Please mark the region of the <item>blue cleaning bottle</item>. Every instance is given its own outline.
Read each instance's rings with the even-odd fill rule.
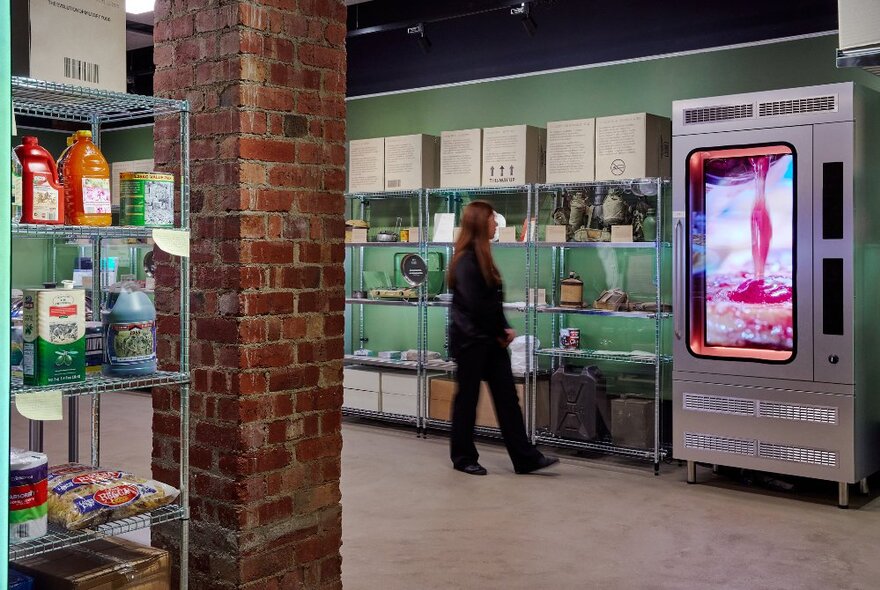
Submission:
[[[111,309],[103,312],[104,353],[103,374],[112,377],[133,377],[150,375],[157,371],[156,341],[156,310],[150,298],[133,284],[122,284],[114,302],[111,297]]]

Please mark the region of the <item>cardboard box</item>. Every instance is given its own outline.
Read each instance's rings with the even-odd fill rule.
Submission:
[[[838,0],[839,36],[838,47],[843,50],[880,45],[880,32],[878,32],[878,24],[880,24],[880,4],[874,0]]]
[[[350,238],[348,241],[351,243],[364,243],[368,242],[368,230],[363,228],[352,228],[350,231]],[[346,233],[349,234],[349,232]]]
[[[418,243],[420,240],[420,228],[416,227],[412,227],[408,228],[408,232],[409,230],[408,239],[408,243]]]
[[[386,137],[384,143],[384,190],[390,191],[405,190],[415,190],[423,188],[433,188],[438,186],[440,173],[439,150],[440,139],[435,136],[418,134],[390,137]]]
[[[622,397],[611,400],[611,433],[614,443],[623,446],[644,449],[653,448],[654,440],[654,401],[649,399],[634,397]]]
[[[545,241],[548,242],[561,243],[567,241],[567,226],[563,225],[547,225],[545,229]]]
[[[633,242],[633,229],[632,225],[611,225],[611,242]]]
[[[46,81],[120,92],[127,91],[126,52],[126,16],[124,0],[17,0],[10,3],[12,11],[12,74]]]
[[[15,568],[33,578],[35,582],[35,587],[44,590],[168,590],[170,586],[170,558],[167,551],[142,545],[116,538],[109,538],[68,549],[63,549],[28,559],[15,562]]]
[[[431,419],[447,421],[451,420],[453,399],[457,390],[456,380],[443,377],[435,377],[429,380],[429,415]],[[498,426],[493,403],[487,385],[484,381],[481,385],[480,396],[477,407],[476,422],[477,426],[497,428]],[[545,428],[549,423],[549,382],[541,381],[538,385],[536,426]],[[516,389],[521,409],[524,402],[524,384],[516,383]]]
[[[482,166],[482,186],[492,187],[503,186],[515,186],[533,183],[544,183],[546,168],[545,164],[546,152],[546,129],[524,125],[487,128],[483,129]]]
[[[384,174],[385,144],[384,138],[373,138],[375,139],[353,140],[349,142],[348,157],[348,171],[349,193],[380,192],[384,190],[385,182]]]
[[[504,227],[499,229],[499,242],[504,243],[516,243],[516,227]]]
[[[441,133],[440,182],[440,186],[446,188],[471,187],[479,186],[482,181],[482,149],[483,129],[468,129],[467,130],[445,131]]]
[[[627,115],[596,118],[596,180],[614,180],[653,177],[671,177],[671,119],[645,113]]]
[[[595,118],[551,122],[547,123],[547,164],[546,183],[587,182],[595,179]]]

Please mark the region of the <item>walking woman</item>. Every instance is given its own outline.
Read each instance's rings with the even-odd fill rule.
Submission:
[[[486,475],[486,469],[479,464],[474,438],[477,405],[481,380],[489,385],[502,435],[516,473],[521,474],[530,473],[557,463],[558,459],[545,457],[528,439],[516,392],[507,348],[515,336],[503,313],[503,293],[501,277],[492,257],[490,242],[497,228],[492,205],[482,201],[473,201],[465,208],[462,215],[460,234],[455,244],[455,253],[448,271],[448,283],[453,293],[450,336],[451,351],[457,362],[457,377],[458,391],[453,404],[451,443],[451,458],[455,469],[471,475]]]

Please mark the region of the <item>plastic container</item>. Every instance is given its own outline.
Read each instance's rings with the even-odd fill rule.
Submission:
[[[21,144],[14,149],[22,167],[22,208],[21,223],[28,223],[61,225],[65,223],[64,206],[64,190],[58,179],[56,164],[50,153],[39,145],[36,137],[24,136]]]
[[[107,226],[112,224],[110,181],[110,167],[99,149],[92,141],[91,131],[77,131],[76,141],[67,154],[63,169],[66,203],[65,210],[68,225]]]
[[[104,355],[103,373],[108,376],[117,377],[143,376],[155,373],[157,369],[156,344],[156,313],[154,305],[147,295],[130,284],[125,284],[120,287],[110,310],[103,312]]]
[[[656,220],[656,213],[655,209],[647,209],[643,224],[643,240],[652,242],[656,240],[656,233],[657,229]]]
[[[64,164],[70,154],[70,150],[74,143],[76,139],[76,135],[75,134],[68,137],[66,141],[66,147],[62,153],[59,157],[57,161],[57,168],[59,176],[59,181],[63,186],[64,180],[64,174],[63,170]]]

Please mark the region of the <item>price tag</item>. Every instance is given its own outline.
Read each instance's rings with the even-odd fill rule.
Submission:
[[[31,420],[46,421],[63,420],[62,393],[60,390],[50,390],[33,393],[29,393],[16,395],[15,400],[15,405],[18,412],[23,416]]]
[[[190,230],[162,229],[154,229],[152,233],[153,240],[160,249],[172,255],[183,257],[189,257],[190,253]]]

